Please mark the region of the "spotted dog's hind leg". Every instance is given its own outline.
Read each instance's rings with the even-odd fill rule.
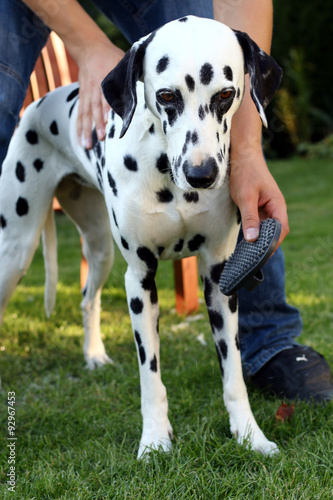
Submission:
[[[57,181],[53,179],[47,179],[46,176],[36,171],[36,153],[32,156],[31,145],[23,143],[19,149],[17,142],[13,140],[6,159],[3,165],[3,170],[0,179],[0,305],[0,323],[1,325],[4,310],[18,283],[26,273],[31,263],[35,251],[39,244],[41,234],[46,222],[49,218],[54,190]],[[16,140],[19,135],[19,130],[15,135]]]
[[[143,430],[138,453],[138,458],[140,458],[151,449],[156,449],[160,447],[167,452],[171,447],[172,428],[168,418],[168,406],[166,390],[161,380],[159,348],[159,342],[158,323],[159,311],[155,278],[157,267],[157,259],[151,250],[146,247],[138,247],[135,255],[131,255],[131,264],[128,268],[125,277],[125,282],[129,309],[137,348],[140,372],[141,392],[141,408],[143,419]]]
[[[224,262],[217,263],[209,266],[205,265],[204,259],[200,259],[200,271],[203,281],[205,298],[222,376],[224,397],[224,402],[229,414],[231,432],[234,434],[240,444],[246,444],[252,449],[259,451],[264,454],[272,454],[278,451],[277,445],[267,439],[257,424],[251,410],[242,372],[240,350],[238,335],[238,318],[237,295],[228,297],[221,294],[218,283]]]
[[[69,176],[63,180],[56,191],[56,195],[63,209],[74,222],[83,240],[83,253],[88,263],[88,275],[86,284],[83,290],[83,299],[81,304],[85,334],[84,347],[84,355],[87,363],[87,367],[91,369],[112,362],[106,353],[101,336],[100,325],[100,300],[102,287],[109,274],[113,262],[114,252],[109,219],[103,196],[95,189],[81,185]]]

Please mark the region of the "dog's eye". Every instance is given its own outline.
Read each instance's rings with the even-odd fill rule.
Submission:
[[[228,99],[232,94],[232,91],[230,90],[224,90],[220,92],[219,99],[220,101]]]
[[[158,94],[159,101],[163,103],[174,103],[175,101],[175,96],[172,92],[168,91],[163,91]]]

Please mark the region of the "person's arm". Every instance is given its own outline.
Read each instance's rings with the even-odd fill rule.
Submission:
[[[231,195],[241,212],[244,235],[250,242],[258,238],[260,219],[271,217],[278,219],[281,223],[282,229],[279,242],[280,244],[289,231],[287,212],[285,200],[274,179],[270,173],[263,155],[262,146],[262,124],[249,92],[249,80],[247,76],[244,99],[232,122],[231,135],[231,163],[230,186]],[[256,0],[237,2],[237,6],[232,6],[227,0],[214,0],[214,13],[215,19],[226,24],[231,28],[246,32],[266,53],[270,52],[272,33],[273,6],[271,0]]]
[[[50,0],[46,2],[42,0],[23,0],[25,4],[41,18],[47,26],[58,34],[77,63],[79,68],[80,100],[77,124],[78,136],[86,148],[91,148],[92,144],[91,139],[92,122],[94,121],[99,139],[103,139],[105,135],[106,114],[110,109],[101,91],[101,82],[107,74],[120,60],[124,55],[123,51],[112,44],[103,32],[90,17],[76,0]]]

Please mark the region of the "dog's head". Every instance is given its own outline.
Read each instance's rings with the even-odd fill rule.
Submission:
[[[191,16],[166,24],[166,25],[134,44],[121,61],[107,76],[102,83],[103,92],[109,104],[123,120],[122,137],[130,125],[136,106],[136,83],[140,80],[144,82],[145,98],[149,110],[159,119],[167,144],[167,151],[175,183],[183,190],[217,188],[221,186],[228,170],[231,120],[241,103],[244,92],[244,74],[249,73],[251,95],[263,123],[267,126],[264,109],[272,98],[279,85],[282,73],[281,69],[273,59],[259,48],[245,33],[235,31],[216,21]]]

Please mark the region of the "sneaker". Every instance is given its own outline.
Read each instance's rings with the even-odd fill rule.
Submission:
[[[260,389],[264,389],[283,398],[291,400],[298,399],[307,401],[324,402],[333,400],[333,390],[332,377],[329,366],[324,357],[308,346],[300,345],[296,345],[289,349],[283,350],[266,363],[251,379],[254,385]]]

